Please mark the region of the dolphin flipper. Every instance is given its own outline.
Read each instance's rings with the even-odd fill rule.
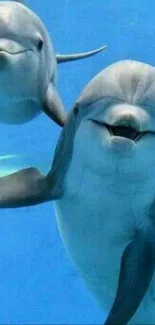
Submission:
[[[63,104],[58,93],[56,89],[53,85],[54,84],[50,83],[47,90],[45,99],[44,100],[43,105],[43,109],[46,114],[59,125],[62,126],[64,126],[66,119],[67,116],[65,112]]]
[[[68,54],[69,55],[56,54],[57,63],[63,63],[71,61],[76,60],[87,58],[96,54],[102,51],[107,48],[107,45],[105,45],[95,50],[89,51],[84,53]]]
[[[55,196],[48,184],[48,179],[43,175],[35,168],[28,168],[19,171],[10,175],[6,176],[0,178],[0,208],[11,208],[29,206],[34,205],[45,202],[55,199]]]
[[[104,324],[107,325],[126,325],[133,316],[140,304],[150,284],[153,274],[155,267],[155,232],[154,227],[152,224],[145,233],[140,230],[137,231],[135,237],[129,244],[126,248],[124,252],[122,257],[120,271],[118,287],[115,299],[112,307],[107,319]]]

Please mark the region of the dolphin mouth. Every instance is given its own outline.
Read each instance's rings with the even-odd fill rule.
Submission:
[[[117,136],[122,137],[135,141],[137,141],[143,136],[144,132],[140,132],[135,129],[135,128],[128,126],[113,126],[106,124],[105,125],[107,129],[108,129],[111,136]]]
[[[2,53],[6,53],[11,55],[15,55],[27,52],[28,51],[33,51],[30,49],[28,49],[16,51],[10,51],[6,49],[2,48],[0,48],[0,55]]]
[[[109,132],[110,135],[116,137],[121,137],[129,139],[136,142],[137,141],[147,132],[145,131],[141,131],[137,130],[137,128],[133,126],[127,125],[111,125],[104,122],[99,121],[95,120],[93,120],[93,122],[101,127],[105,127]]]

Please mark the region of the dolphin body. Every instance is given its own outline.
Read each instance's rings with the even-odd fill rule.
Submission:
[[[33,205],[48,201],[54,201],[58,226],[66,249],[77,266],[87,285],[108,315],[105,325],[142,324],[155,324],[155,177],[155,126],[155,67],[144,63],[130,60],[124,60],[113,64],[102,71],[91,80],[80,95],[68,117],[59,139],[50,172],[44,177],[35,167],[22,170],[0,179],[0,207],[16,207]]]
[[[66,118],[66,114],[62,102],[56,89],[56,81],[57,63],[85,58],[95,54],[103,50],[107,46],[104,46],[96,50],[84,53],[68,55],[56,55],[51,40],[45,27],[37,15],[24,5],[24,1],[0,1],[0,123],[20,124],[31,120],[37,116],[42,110],[59,125],[63,126]]]

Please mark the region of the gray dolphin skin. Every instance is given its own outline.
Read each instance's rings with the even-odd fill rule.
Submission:
[[[23,1],[0,1],[0,123],[21,124],[30,121],[43,111],[60,126],[64,125],[66,119],[66,115],[63,104],[56,89],[56,83],[57,63],[61,63],[79,59],[83,59],[100,52],[107,47],[103,46],[98,49],[84,53],[68,55],[55,54],[53,44],[43,23],[38,16],[25,5]]]
[[[36,168],[25,169],[0,179],[0,208],[16,207],[33,205],[49,201],[54,201],[57,223],[66,249],[92,293],[108,316],[105,322],[106,325],[145,324],[155,324],[155,180],[153,176],[155,172],[155,67],[144,63],[130,60],[124,60],[113,64],[104,69],[91,80],[81,93],[68,117],[57,144],[51,169],[45,177]]]

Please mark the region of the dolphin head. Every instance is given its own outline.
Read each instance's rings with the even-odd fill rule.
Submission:
[[[21,3],[9,1],[2,1],[0,4],[0,121],[6,123],[23,123],[30,120],[40,113],[42,108],[48,113],[53,103],[53,114],[52,118],[59,124],[63,125],[63,120],[65,117],[60,99],[55,89],[56,69],[56,58],[53,47],[46,30],[40,19],[29,9]],[[56,106],[60,106],[60,112]]]
[[[62,152],[64,157],[65,147],[67,146],[66,155],[70,157],[68,160],[64,158],[63,167],[66,161],[66,171],[71,161],[74,161],[74,166],[77,166],[76,171],[85,168],[90,170],[97,175],[103,176],[105,181],[106,176],[116,179],[116,173],[124,179],[137,180],[152,179],[152,176],[155,171],[155,68],[147,64],[128,60],[124,60],[113,64],[103,70],[92,79],[86,86],[77,100],[66,124],[59,142],[59,146],[56,152],[54,163],[58,162]],[[66,144],[68,138],[68,147]],[[63,161],[63,156],[60,160]]]
[[[32,119],[41,112],[41,109],[60,126],[63,126],[66,119],[64,108],[55,86],[57,63],[66,62],[86,58],[100,52],[107,47],[103,46],[97,49],[83,53],[78,53],[66,55],[55,54],[51,40],[45,27],[37,15],[25,6],[22,0],[13,1],[1,1],[0,4],[0,122],[20,124],[28,121]]]

